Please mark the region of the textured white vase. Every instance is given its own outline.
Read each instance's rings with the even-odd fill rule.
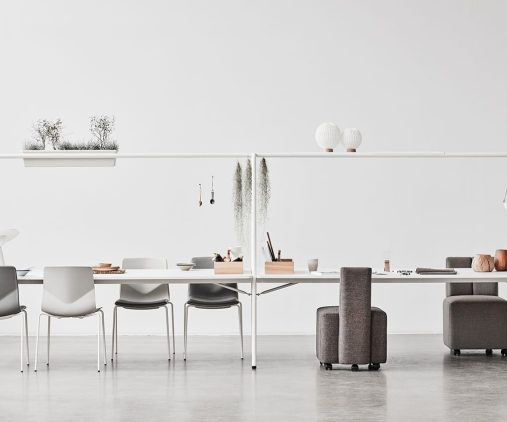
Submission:
[[[318,126],[315,133],[315,139],[318,145],[323,149],[328,152],[333,152],[333,149],[337,146],[341,139],[342,133],[341,129],[335,124],[330,122],[325,122]]]
[[[362,137],[361,133],[358,129],[354,128],[345,128],[343,134],[343,143],[348,152],[356,152],[356,149],[360,146],[362,141]]]

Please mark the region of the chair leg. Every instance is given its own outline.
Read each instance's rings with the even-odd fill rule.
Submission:
[[[170,339],[169,324],[168,309],[167,305],[163,307],[165,311],[166,323],[166,333],[167,337],[168,355],[168,360],[171,360],[171,354]]]
[[[174,308],[172,302],[168,302],[171,307],[171,314],[172,332],[173,350],[173,355],[175,355],[175,327],[174,329],[175,324],[174,319]]]
[[[101,318],[102,333],[102,337],[103,351],[104,366],[107,366],[107,353],[106,346],[105,329],[104,314],[102,310],[99,310]]]
[[[47,336],[47,361],[46,365],[49,366],[50,360],[50,333],[51,317],[48,315]]]
[[[100,340],[101,328],[101,324],[100,313],[97,313],[98,320],[97,343],[97,371],[100,372]]]
[[[242,307],[241,303],[238,303],[238,307],[239,327],[240,331],[241,351],[241,357],[242,361],[244,359],[243,340],[243,333],[242,314]]]
[[[35,359],[34,371],[37,372],[38,356],[39,341],[40,333],[40,326],[41,318],[43,315],[44,314],[40,314],[38,320],[38,326],[36,342]]]
[[[111,361],[115,360],[114,359],[115,345],[115,336],[116,322],[117,308],[115,305],[113,312],[113,321],[112,334],[112,338]]]
[[[188,322],[188,310],[189,306],[190,305],[186,304],[184,306],[184,359],[186,362],[187,350],[187,340]]]
[[[114,354],[117,355],[118,353],[118,309],[115,305],[115,334],[114,332],[115,340],[115,347]]]
[[[26,363],[27,367],[29,366],[30,362],[29,343],[28,338],[28,325],[27,314],[26,310],[23,310],[24,316],[25,337],[26,353],[27,357],[26,358]]]
[[[21,320],[21,326],[20,345],[20,372],[23,373],[24,365],[23,359],[24,343],[24,320],[22,315],[20,312]]]

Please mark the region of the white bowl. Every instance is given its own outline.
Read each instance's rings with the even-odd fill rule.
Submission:
[[[177,267],[181,269],[180,270],[184,271],[188,271],[192,269],[195,265],[194,263],[176,263]]]

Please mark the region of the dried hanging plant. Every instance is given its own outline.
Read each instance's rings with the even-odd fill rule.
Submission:
[[[235,222],[235,227],[238,238],[241,242],[243,239],[243,192],[242,169],[241,165],[238,160],[234,174],[233,193],[234,216]]]
[[[244,203],[243,206],[243,213],[244,233],[249,233],[249,224],[251,213],[252,191],[252,166],[251,161],[249,158],[246,163],[244,179],[243,180]]]
[[[266,221],[267,217],[269,203],[271,195],[271,188],[270,183],[268,166],[265,158],[262,158],[259,164],[259,172],[258,189],[259,197],[258,206],[259,218],[262,224]]]

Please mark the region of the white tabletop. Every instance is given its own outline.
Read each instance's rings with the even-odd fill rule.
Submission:
[[[94,274],[96,284],[162,283],[182,284],[193,283],[250,283],[252,279],[250,272],[239,274],[224,274],[216,275],[213,270],[200,270],[182,271],[178,269],[169,269],[165,270],[127,270],[125,274]],[[373,273],[372,283],[403,283],[407,284],[416,283],[476,282],[507,282],[507,272],[491,272],[481,273],[468,269],[457,269],[457,275],[421,275],[414,272],[409,275],[402,275],[395,272],[385,273]],[[297,271],[293,274],[258,274],[257,283],[339,283],[340,275],[339,271],[319,272]],[[19,278],[19,284],[42,284],[43,278],[43,269],[34,269],[25,276]]]

